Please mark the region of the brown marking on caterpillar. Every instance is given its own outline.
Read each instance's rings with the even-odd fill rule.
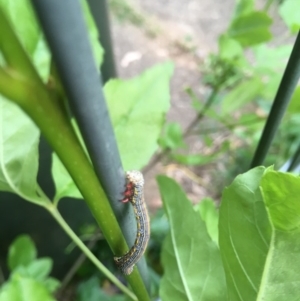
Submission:
[[[134,266],[143,255],[146,249],[149,240],[150,234],[150,227],[149,218],[146,206],[144,199],[143,189],[144,183],[143,175],[138,171],[130,171],[126,173],[127,182],[122,203],[131,202],[135,215],[137,223],[137,234],[134,245],[131,248],[127,253],[120,257],[114,257],[114,259],[119,268],[124,274],[129,275],[133,270]]]

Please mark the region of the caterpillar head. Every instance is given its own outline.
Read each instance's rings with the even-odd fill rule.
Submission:
[[[144,180],[143,176],[141,172],[137,171],[133,170],[135,171],[128,171],[126,174],[126,178],[135,185],[143,186],[144,184]]]

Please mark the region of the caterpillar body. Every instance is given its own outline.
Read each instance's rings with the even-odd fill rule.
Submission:
[[[127,253],[120,257],[114,257],[115,262],[123,274],[129,275],[133,270],[134,266],[143,255],[146,249],[150,235],[150,229],[149,218],[146,206],[144,199],[144,194],[143,190],[144,182],[143,175],[138,171],[130,171],[126,173],[127,185],[124,194],[124,199],[121,201],[125,203],[129,202],[132,204],[134,211],[137,223],[137,233],[136,238],[134,244],[131,248]]]

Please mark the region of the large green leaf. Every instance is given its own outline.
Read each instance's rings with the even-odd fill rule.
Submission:
[[[14,104],[0,97],[0,190],[15,193],[27,200],[36,203],[47,201],[37,194],[38,186],[36,179],[38,168],[38,153],[39,131],[30,119]]]
[[[249,13],[238,17],[234,19],[228,31],[229,36],[234,39],[238,41],[245,47],[252,46],[269,40],[273,37],[270,31],[270,27],[272,20],[265,12],[257,11],[253,11]]]
[[[268,255],[266,261],[263,275],[257,300],[262,301],[279,301],[283,300],[298,301],[300,296],[299,292],[300,282],[299,270],[300,262],[300,204],[299,200],[300,190],[300,177],[292,174],[270,171],[263,176],[261,183],[261,190],[265,202],[272,226],[272,235]]]
[[[300,205],[299,201],[300,185],[300,178],[291,174],[276,172],[271,168],[257,167],[244,174],[237,177],[234,181],[224,192],[220,210],[219,233],[219,243],[226,275],[228,290],[229,300],[234,301],[246,300],[251,301],[278,301],[285,300],[294,301],[299,300],[299,292],[300,280],[298,268],[300,261]]]
[[[254,0],[236,0],[235,12],[235,16],[240,16],[249,13],[254,10]]]
[[[20,266],[27,266],[31,263],[36,259],[37,252],[34,244],[30,237],[26,235],[21,235],[23,236],[18,236],[9,247],[8,262],[9,267],[11,271],[15,269]]]
[[[148,70],[138,77],[126,81],[118,79],[109,81],[105,86],[105,93],[120,152],[123,165],[125,170],[134,169],[139,169],[146,165],[158,146],[157,141],[163,124],[165,119],[165,115],[169,108],[170,104],[169,82],[174,66],[170,63],[165,63],[156,66]]]
[[[224,190],[219,215],[219,244],[226,275],[229,300],[233,301],[242,300],[252,301],[256,299],[260,286],[265,264],[270,245],[271,235],[271,228],[259,187],[261,178],[265,171],[265,167],[258,167],[244,174],[238,176],[230,186]]]
[[[216,244],[211,239],[207,232],[206,226],[200,217],[199,213],[194,210],[190,202],[180,187],[171,179],[160,175],[157,179],[165,210],[169,220],[170,226],[170,232],[164,242],[162,254],[162,261],[164,268],[164,274],[161,282],[160,293],[162,300],[197,300],[201,301],[218,300],[222,301],[226,300],[226,287],[224,273],[218,248]]]

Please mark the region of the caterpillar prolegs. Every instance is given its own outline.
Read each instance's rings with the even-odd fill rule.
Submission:
[[[114,257],[115,262],[119,268],[124,274],[129,275],[133,270],[134,266],[143,255],[147,246],[150,235],[150,229],[149,218],[144,198],[144,191],[143,193],[144,182],[143,175],[138,171],[130,171],[126,173],[126,178],[127,182],[123,201],[124,203],[129,202],[132,204],[134,211],[137,223],[137,234],[134,245],[131,248],[127,253],[120,257]]]

